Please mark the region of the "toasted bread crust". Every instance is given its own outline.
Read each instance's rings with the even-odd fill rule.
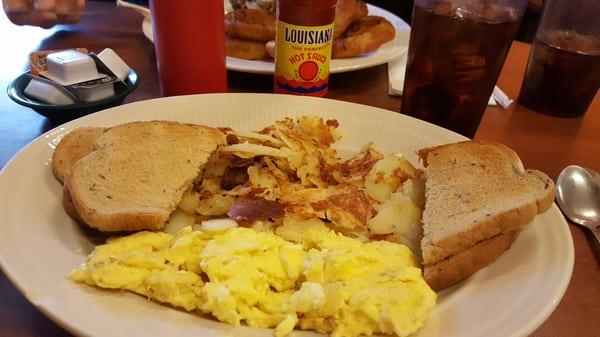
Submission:
[[[429,285],[439,290],[467,277],[479,269],[490,263],[509,246],[508,238],[534,219],[536,215],[545,212],[552,204],[555,192],[553,181],[540,171],[526,170],[517,154],[505,145],[491,142],[468,141],[420,150],[418,153],[426,167],[426,203],[423,216],[424,234],[421,244],[424,268]]]
[[[63,207],[67,214],[74,220],[81,224],[84,224],[84,222],[79,215],[76,210],[67,187],[65,185],[63,188]]]
[[[218,145],[223,142],[223,134],[218,130],[204,126],[163,121],[151,121],[149,122],[133,122],[112,127],[95,140],[96,150],[79,160],[72,168],[65,185],[68,194],[71,198],[73,207],[83,222],[94,228],[104,231],[156,230],[162,228],[171,213],[178,205],[184,192],[200,174],[203,167]]]
[[[501,234],[520,229],[526,224],[532,221],[536,215],[543,213],[550,207],[554,199],[554,191],[545,195],[542,199],[533,200],[529,203],[520,206],[497,214],[491,214],[487,217],[475,223],[469,228],[457,233],[453,236],[444,238],[427,247],[423,248],[428,258],[427,264],[435,263],[455,254],[470,248],[474,242],[478,242]]]
[[[450,257],[435,264],[424,267],[424,278],[431,288],[436,291],[442,290],[456,283],[465,279],[482,268],[488,265],[497,259],[503,252],[507,250],[518,235],[519,230],[515,230],[504,234],[499,234],[491,238],[482,241],[476,244],[469,249]]]
[[[81,158],[95,150],[94,140],[107,129],[103,128],[97,127],[81,127],[75,129],[63,136],[53,152],[51,165],[53,173],[58,180],[63,183],[68,175],[72,166]]]

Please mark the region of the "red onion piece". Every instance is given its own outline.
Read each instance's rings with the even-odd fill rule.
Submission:
[[[283,217],[285,212],[284,206],[277,202],[254,196],[252,197],[238,198],[227,214],[232,219],[240,223],[251,223],[255,221],[264,220]]]

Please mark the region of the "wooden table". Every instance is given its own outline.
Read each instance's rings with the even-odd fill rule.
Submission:
[[[130,102],[158,97],[159,93],[153,46],[141,33],[142,16],[129,9],[117,8],[111,3],[92,3],[88,4],[87,13],[83,22],[72,26],[63,26],[48,30],[30,27],[16,27],[9,24],[4,16],[0,15],[0,45],[4,48],[0,55],[0,87],[5,89],[10,80],[24,70],[28,53],[34,50],[79,47],[86,47],[92,51],[99,51],[107,46],[113,49],[142,76],[139,88],[126,99]],[[583,118],[565,119],[548,117],[515,104],[506,110],[496,107],[487,109],[476,138],[503,142],[518,151],[526,166],[544,170],[555,180],[562,168],[570,164],[580,164],[600,170],[600,95],[597,95],[588,113]],[[570,225],[575,247],[575,267],[569,288],[555,311],[532,336],[599,336],[598,321],[600,317],[600,259],[594,257],[590,239],[580,228]],[[0,336],[70,336],[67,332],[40,313],[10,283],[0,272]],[[400,98],[387,96],[387,71],[386,64],[369,69],[332,76],[330,98],[370,105],[399,112]],[[29,142],[56,125],[29,109],[15,104],[4,94],[0,94],[0,167]],[[499,86],[512,98],[518,95],[530,46],[514,42],[499,80]],[[231,72],[229,78],[231,92],[272,92],[272,77]]]

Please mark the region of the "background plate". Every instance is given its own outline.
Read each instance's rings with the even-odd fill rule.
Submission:
[[[400,18],[390,12],[373,5],[368,4],[369,15],[375,15],[384,17],[390,21],[396,29],[396,35],[395,39],[384,44],[376,51],[358,57],[342,59],[332,59],[330,66],[330,73],[339,73],[362,69],[385,63],[407,51],[410,34],[410,26]],[[248,60],[232,57],[227,57],[226,62],[227,69],[243,72],[265,74],[273,74],[274,70],[274,63],[271,61],[260,61]],[[142,26],[143,34],[153,42],[153,36],[151,20],[148,12],[145,16]]]
[[[83,336],[147,336],[149,330],[154,335],[191,336],[272,336],[272,330],[231,326],[151,302],[139,296],[124,292],[104,291],[70,281],[67,274],[82,263],[93,246],[95,238],[71,220],[61,207],[62,188],[52,175],[50,161],[53,149],[62,135],[78,126],[109,126],[129,121],[162,119],[231,127],[241,130],[255,130],[284,117],[314,114],[338,120],[343,137],[337,148],[345,153],[357,153],[366,142],[374,141],[383,152],[400,152],[416,163],[415,149],[466,139],[461,136],[441,128],[394,112],[356,104],[325,99],[263,94],[215,94],[165,98],[134,103],[113,108],[72,121],[41,136],[26,147],[9,162],[0,174],[0,265],[11,280],[33,305],[70,331]],[[525,228],[509,250],[494,263],[463,282],[439,294],[438,304],[423,328],[414,335],[418,337],[444,336],[449,337],[490,337],[525,336],[539,326],[558,304],[569,282],[573,266],[573,250],[572,239],[565,220],[555,205]],[[295,332],[295,336],[319,336],[312,332]]]

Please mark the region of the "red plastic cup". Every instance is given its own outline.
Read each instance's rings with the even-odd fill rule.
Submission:
[[[155,47],[162,96],[168,96],[203,93],[227,92],[227,78],[225,60],[224,9],[222,0],[151,0],[150,4]]]

